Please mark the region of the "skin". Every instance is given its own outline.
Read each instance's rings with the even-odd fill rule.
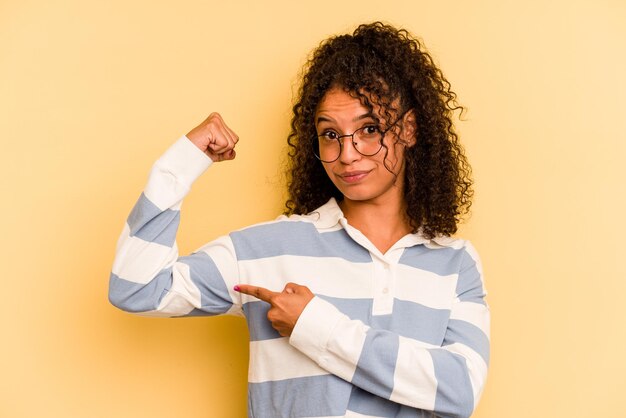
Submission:
[[[349,138],[344,138],[341,155],[336,161],[329,163],[322,163],[327,174],[335,186],[340,190],[344,197],[340,206],[349,224],[359,229],[383,254],[402,237],[412,231],[405,214],[404,183],[404,149],[414,145],[416,132],[414,113],[410,110],[384,137],[384,144],[388,151],[384,148],[372,156],[364,156],[357,152]],[[351,133],[364,126],[376,123],[372,117],[362,118],[370,112],[356,99],[342,89],[336,87],[329,90],[320,102],[315,118],[318,134],[330,129],[340,134]],[[375,106],[373,111],[380,114],[380,109]]]
[[[344,196],[340,206],[349,224],[358,229],[383,253],[402,237],[412,231],[406,218],[403,182],[404,176],[404,149],[415,145],[416,131],[414,113],[409,110],[384,137],[384,144],[388,150],[386,156],[384,148],[373,156],[364,156],[358,153],[349,138],[345,138],[340,156],[335,162],[322,163],[328,176]],[[279,293],[262,287],[247,285],[235,286],[234,290],[257,298],[270,304],[268,319],[281,336],[290,336],[302,312],[314,295],[308,287],[289,282]],[[376,123],[368,113],[368,109],[342,89],[336,87],[330,89],[319,103],[315,118],[317,133],[331,129],[340,135],[349,134],[366,125]],[[212,113],[207,119],[187,134],[187,138],[215,162],[235,159],[236,154],[234,149],[239,139],[218,113]],[[385,167],[385,159],[392,173]],[[374,113],[380,113],[375,106]]]
[[[218,162],[228,160],[232,160],[236,157],[235,146],[240,138],[228,127],[219,113],[213,112],[202,123],[190,131],[186,136],[193,143],[213,161]]]

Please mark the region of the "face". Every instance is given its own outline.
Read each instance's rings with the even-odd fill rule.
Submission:
[[[391,201],[403,203],[404,156],[405,148],[414,145],[415,132],[412,112],[408,112],[401,120],[384,135],[383,148],[374,156],[363,156],[354,147],[349,137],[344,137],[341,153],[338,159],[329,163],[322,163],[329,178],[342,193],[346,202],[356,202],[387,203]],[[340,135],[350,134],[363,127],[377,124],[367,108],[359,100],[340,88],[331,88],[319,103],[315,116],[315,122],[318,135],[328,131],[333,131]],[[380,108],[374,107],[373,112],[383,121],[383,117],[379,116]],[[396,112],[392,119],[400,117]],[[380,130],[384,130],[388,127],[383,125]]]

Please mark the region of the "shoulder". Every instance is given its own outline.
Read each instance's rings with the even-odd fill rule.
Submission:
[[[482,300],[486,294],[484,286],[483,269],[481,259],[474,245],[469,240],[461,239],[449,238],[440,242],[455,252],[454,257],[455,261],[453,262],[458,273],[457,286],[456,290],[458,295],[463,295],[464,300],[473,301],[479,303],[484,303]]]
[[[472,258],[478,260],[478,253],[471,241],[462,238],[445,236],[439,236],[432,239],[426,244],[429,248],[436,249],[447,249],[461,253],[466,254]]]
[[[460,269],[463,270],[473,265],[482,271],[480,258],[478,252],[472,243],[468,240],[459,238],[444,237],[442,238],[434,238],[432,241],[438,246],[442,248],[448,248],[458,253],[460,260]]]
[[[313,223],[301,217],[291,216],[292,217],[281,216],[275,220],[254,224],[232,232],[229,235],[234,238],[266,239],[276,238],[285,239],[289,237],[297,236],[315,229]]]
[[[299,255],[308,253],[311,247],[315,247],[316,243],[320,240],[319,233],[316,228],[314,220],[306,216],[280,216],[277,220],[255,224],[230,233],[229,235],[239,260],[249,260],[286,255]]]
[[[256,224],[246,227],[232,233],[236,235],[252,235],[267,234],[271,235],[296,234],[302,232],[319,230],[319,232],[336,229],[339,221],[342,215],[341,211],[334,198],[330,199],[327,203],[308,214],[279,215],[275,220]]]
[[[477,251],[469,240],[455,237],[443,236],[438,236],[431,239],[426,239],[418,233],[416,234],[422,245],[411,246],[405,250],[399,262],[406,265],[434,272],[440,275],[444,275],[456,274],[465,269],[470,265],[476,265],[480,263]]]
[[[232,232],[230,236],[239,260],[250,260],[287,255],[292,256],[323,257],[340,257],[353,262],[366,262],[372,260],[368,252],[350,238],[339,222],[341,212],[332,198],[327,204],[306,215],[279,216],[276,220],[257,224]]]

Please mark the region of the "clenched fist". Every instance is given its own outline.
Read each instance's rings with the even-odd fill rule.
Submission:
[[[225,123],[220,114],[214,112],[209,115],[208,118],[186,135],[188,139],[215,162],[234,159],[236,155],[235,148],[239,138]]]

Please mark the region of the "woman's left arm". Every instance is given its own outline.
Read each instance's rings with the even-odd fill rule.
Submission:
[[[459,272],[455,298],[451,310],[450,318],[441,347],[436,347],[387,330],[369,327],[361,321],[351,319],[329,302],[311,295],[301,313],[297,313],[298,297],[303,298],[310,292],[306,287],[291,284],[281,293],[258,294],[258,290],[243,289],[245,293],[251,291],[254,296],[271,299],[273,315],[270,319],[283,335],[290,335],[290,344],[306,355],[327,371],[373,394],[400,404],[435,412],[438,416],[451,417],[469,417],[476,407],[485,383],[489,359],[489,309],[484,300],[485,295],[479,259],[469,243]],[[291,318],[286,314],[291,310]]]

